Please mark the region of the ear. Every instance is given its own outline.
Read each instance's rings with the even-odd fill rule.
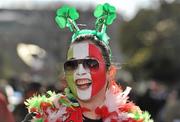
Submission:
[[[108,82],[114,80],[116,75],[117,70],[115,66],[113,65],[111,65],[108,69],[107,74],[107,78]]]

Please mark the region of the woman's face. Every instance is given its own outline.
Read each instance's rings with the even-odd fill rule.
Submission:
[[[106,83],[106,67],[105,62],[102,55],[100,48],[94,44],[87,41],[83,41],[85,42],[76,43],[72,44],[68,51],[67,57],[67,61],[64,65],[65,72],[68,85],[70,88],[73,94],[81,100],[89,100],[94,96],[103,88]]]

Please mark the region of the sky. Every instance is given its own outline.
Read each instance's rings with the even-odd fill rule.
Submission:
[[[73,3],[77,5],[81,5],[76,3],[80,3],[81,2],[81,3],[90,4],[96,6],[97,4],[110,3],[110,4],[115,6],[118,12],[122,14],[120,15],[123,15],[125,18],[130,19],[134,17],[139,9],[142,8],[148,8],[152,6],[153,1],[158,1],[156,0],[63,0],[67,2],[67,1],[72,3],[73,5]],[[79,1],[80,1],[80,2],[76,2]]]
[[[0,0],[0,8],[13,8],[17,7],[21,5],[22,6],[33,7],[31,6],[36,4],[34,3],[41,4],[47,4],[53,1],[56,1],[65,2],[69,4],[72,4],[76,6],[81,6],[82,9],[85,9],[89,7],[90,6],[96,6],[97,4],[110,3],[110,4],[115,6],[118,12],[126,19],[131,19],[136,15],[137,11],[141,8],[150,8],[154,7],[153,3],[159,1],[157,0]]]

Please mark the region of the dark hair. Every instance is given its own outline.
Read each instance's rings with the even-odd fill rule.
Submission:
[[[91,35],[87,35],[85,36],[81,36],[77,38],[74,42],[74,43],[78,43],[83,41],[88,40],[95,44],[96,45],[101,49],[102,53],[104,59],[106,64],[106,68],[108,69],[111,64],[111,58],[109,54],[110,54],[110,50],[105,44],[104,45],[102,41],[98,40],[95,36]]]

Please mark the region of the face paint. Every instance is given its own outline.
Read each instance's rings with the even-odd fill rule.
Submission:
[[[65,73],[66,77],[66,79],[67,83],[71,90],[74,95],[77,96],[77,94],[76,90],[77,92],[76,87],[74,80],[74,72],[67,72],[69,73]],[[73,48],[70,48],[68,51],[67,57],[68,55],[67,59],[69,59],[73,57]]]
[[[103,58],[102,54],[100,50],[97,46],[93,44],[89,44],[89,56],[95,58],[99,61],[99,70],[95,73],[91,73],[92,81],[93,81],[92,84],[92,96],[95,96],[104,86],[106,82],[106,71],[105,62]]]
[[[87,100],[91,98],[97,94],[104,86],[104,85],[106,82],[105,61],[104,63],[104,61],[100,50],[95,44],[91,44],[87,42],[83,42],[85,43],[80,43],[74,44],[72,45],[68,52],[68,56],[67,60],[74,60],[92,58],[98,60],[99,64],[99,68],[95,73],[94,69],[85,69],[82,64],[79,64],[76,70],[73,72],[66,74],[66,79],[69,86],[74,95],[78,97],[79,99],[83,100]]]

